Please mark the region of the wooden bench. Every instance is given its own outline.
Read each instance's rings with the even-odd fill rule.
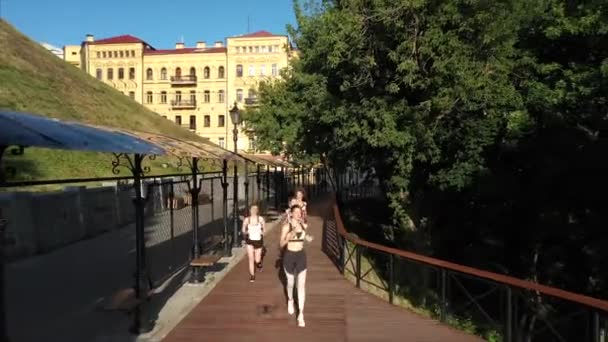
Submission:
[[[199,278],[199,271],[211,266],[215,265],[222,257],[218,255],[204,255],[194,259],[189,263],[192,268],[192,272],[191,281],[193,283],[198,283],[202,281]],[[204,276],[204,271],[203,274]]]
[[[108,311],[120,311],[130,313],[137,307],[150,298],[153,293],[153,290],[149,290],[147,294],[143,298],[137,299],[135,295],[135,291],[134,288],[125,288],[119,290],[112,295],[108,301],[103,307],[103,310]]]

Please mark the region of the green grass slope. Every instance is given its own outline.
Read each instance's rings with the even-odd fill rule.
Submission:
[[[53,55],[37,43],[22,34],[4,20],[0,20],[0,100],[0,108],[39,114],[49,117],[128,129],[160,133],[183,139],[198,140],[202,138],[178,126],[147,109],[111,87],[99,81]],[[27,148],[24,156],[14,157],[9,156],[6,165],[17,168],[16,180],[30,180],[111,176],[111,155],[98,153],[72,152],[32,148]],[[176,159],[168,157],[164,157],[150,163],[153,173],[177,172],[172,167],[166,168],[159,167],[161,163],[176,164]],[[123,170],[120,175],[127,175],[129,171]]]

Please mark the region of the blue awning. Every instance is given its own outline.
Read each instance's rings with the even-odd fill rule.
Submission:
[[[57,149],[120,153],[159,154],[167,154],[165,150],[154,144],[143,139],[109,128],[92,126],[74,122],[68,122],[26,113],[0,111],[0,146],[19,145]]]

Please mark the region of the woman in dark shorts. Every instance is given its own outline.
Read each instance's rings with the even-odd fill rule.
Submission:
[[[246,245],[249,263],[250,282],[255,282],[255,274],[256,268],[261,271],[262,267],[261,259],[262,257],[264,228],[265,223],[264,218],[258,215],[259,210],[257,205],[253,204],[250,208],[250,215],[244,219],[242,230],[243,234],[246,235]]]
[[[295,313],[293,295],[296,279],[297,281],[298,305],[299,310],[297,319],[299,327],[304,327],[305,323],[303,314],[305,299],[305,289],[307,269],[307,264],[304,246],[304,241],[311,241],[312,237],[306,234],[307,225],[302,219],[302,209],[297,205],[290,207],[290,219],[282,228],[280,242],[281,248],[285,248],[283,259],[283,266],[287,280],[288,312],[291,315]]]

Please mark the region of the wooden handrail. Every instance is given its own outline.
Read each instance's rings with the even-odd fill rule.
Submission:
[[[458,264],[398,249],[385,246],[367,241],[350,235],[346,230],[336,200],[336,193],[332,194],[333,201],[332,205],[338,233],[347,240],[355,244],[363,246],[386,253],[395,255],[421,263],[476,277],[488,280],[518,288],[532,291],[536,291],[543,294],[608,312],[608,301],[567,291],[553,287],[513,277]]]

